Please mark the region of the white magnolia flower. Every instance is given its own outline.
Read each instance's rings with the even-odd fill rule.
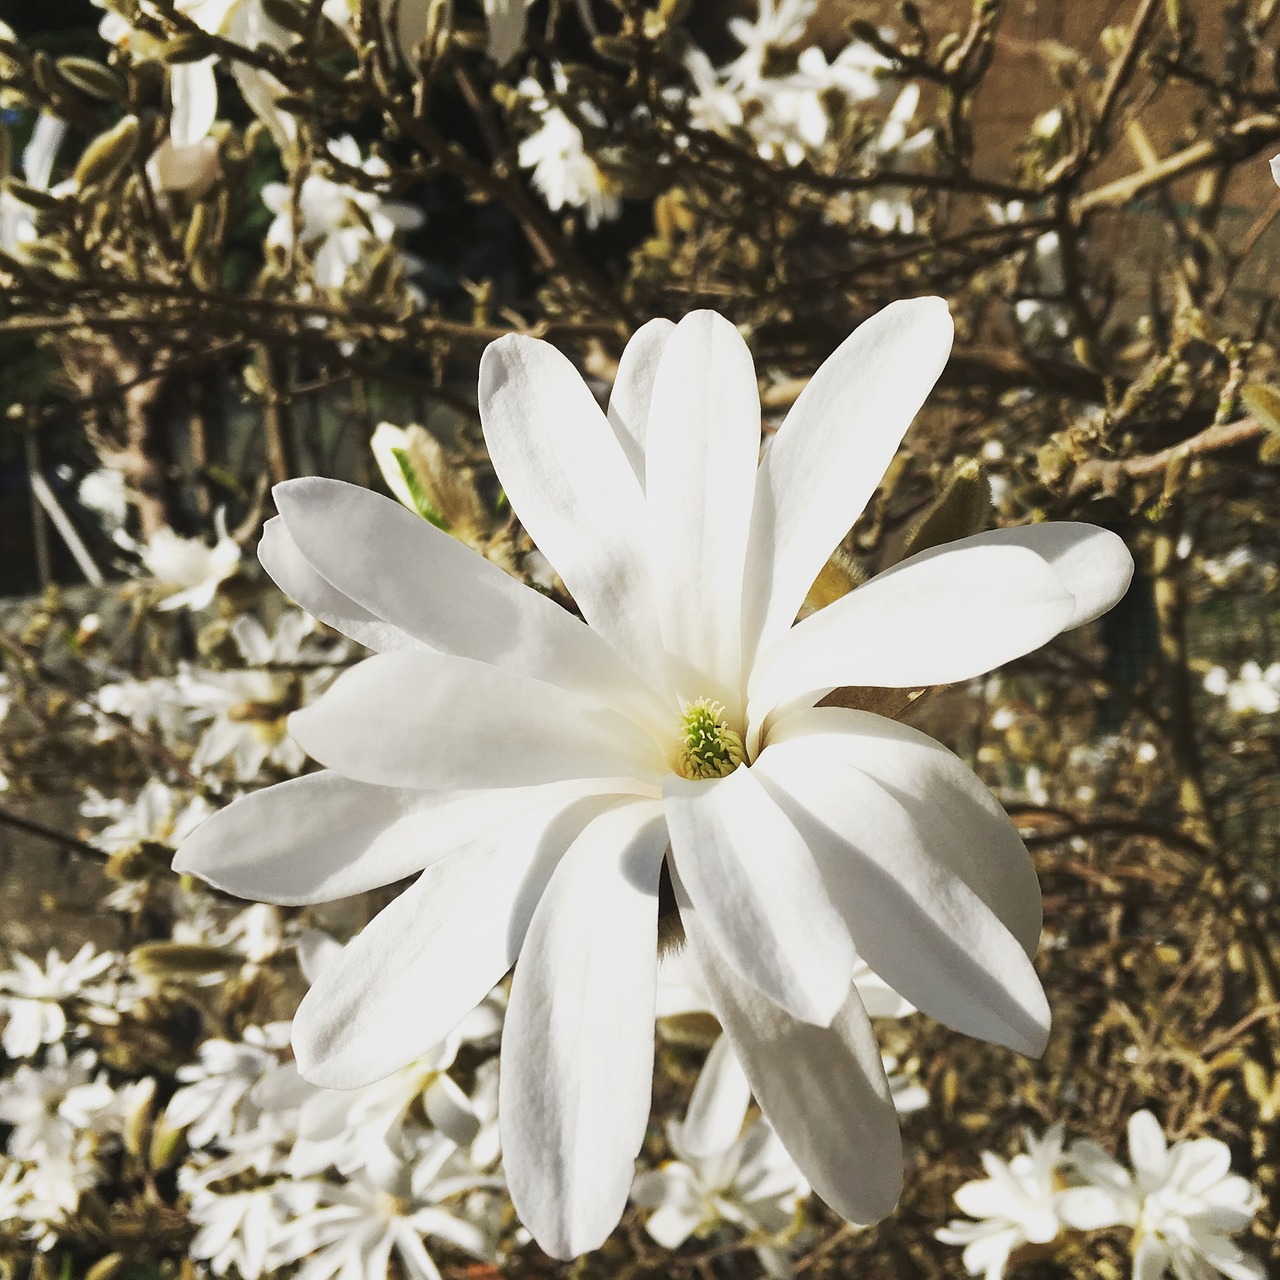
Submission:
[[[785,1230],[792,1222],[799,1200],[809,1192],[807,1183],[765,1119],[760,1116],[726,1150],[705,1156],[689,1151],[684,1143],[681,1123],[671,1121],[667,1128],[668,1143],[675,1157],[655,1170],[643,1171],[635,1178],[630,1195],[635,1203],[653,1210],[644,1224],[649,1235],[664,1248],[675,1249],[696,1233],[729,1223],[747,1234],[759,1232],[771,1237]],[[789,1275],[782,1250],[764,1244],[756,1250],[768,1276]]]
[[[143,566],[163,586],[177,588],[156,606],[163,612],[185,607],[196,611],[211,603],[220,584],[239,569],[241,556],[239,544],[228,535],[221,510],[217,518],[219,538],[212,548],[201,538],[184,538],[167,527],[159,530],[137,551]]]
[[[57,1243],[57,1229],[76,1215],[81,1195],[101,1181],[103,1172],[88,1143],[78,1143],[74,1151],[60,1155],[48,1154],[28,1166],[21,1181],[22,1194],[21,1219],[32,1224],[29,1234],[40,1250],[47,1250]]]
[[[8,1140],[9,1155],[38,1162],[70,1157],[76,1150],[80,1136],[104,1130],[116,1113],[116,1097],[104,1075],[92,1076],[97,1057],[88,1049],[70,1058],[62,1044],[53,1045],[40,1066],[21,1065],[11,1076],[0,1077],[0,1121],[13,1127]]]
[[[361,1170],[340,1183],[315,1183],[318,1203],[313,1211],[301,1213],[281,1241],[282,1252],[289,1260],[307,1259],[295,1276],[301,1280],[385,1280],[391,1259],[409,1280],[440,1280],[440,1272],[424,1245],[423,1237],[435,1237],[479,1259],[491,1255],[486,1233],[439,1203],[445,1194],[454,1194],[462,1186],[457,1179],[438,1176],[454,1150],[448,1139],[437,1139],[429,1151],[424,1151],[412,1167],[395,1161],[382,1170]]]
[[[773,52],[793,46],[802,39],[809,22],[818,7],[818,0],[759,0],[757,19],[753,22],[741,17],[730,18],[728,30],[743,47],[743,51],[729,66],[729,79],[736,87],[751,91],[756,89],[764,78],[767,61]]]
[[[692,49],[684,61],[696,92],[685,103],[692,127],[728,134],[745,128],[762,158],[794,166],[820,151],[831,135],[842,105],[847,110],[867,101],[883,100],[895,90],[889,62],[863,42],[851,42],[830,63],[819,46],[804,47],[795,57],[793,69],[778,70],[779,53],[799,43],[816,7],[812,0],[762,0],[758,22],[732,19],[730,28],[745,47],[739,58],[716,70],[702,50]],[[892,154],[906,158],[926,147],[933,135],[926,129],[908,137],[907,128],[916,111],[920,88],[911,84],[900,92],[879,132],[864,146],[867,159],[876,160]],[[865,218],[873,225],[886,230],[914,228],[914,212],[906,189],[884,189],[861,201]]]
[[[1248,660],[1241,667],[1238,677],[1233,680],[1223,667],[1214,665],[1205,675],[1203,686],[1207,692],[1219,697],[1225,697],[1230,711],[1238,715],[1269,715],[1280,711],[1280,662],[1270,664],[1264,671],[1256,661]]]
[[[250,1097],[255,1084],[278,1065],[277,1050],[288,1043],[288,1023],[275,1023],[262,1027],[247,1027],[240,1043],[219,1039],[206,1040],[200,1047],[198,1061],[180,1066],[176,1074],[184,1086],[176,1091],[166,1107],[166,1122],[173,1128],[188,1128],[187,1141],[194,1149],[225,1140],[255,1127],[260,1110]]]
[[[107,532],[113,535],[124,527],[128,513],[128,501],[124,476],[121,471],[104,467],[90,472],[79,483],[77,494],[80,503],[98,516]]]
[[[276,1274],[288,1259],[280,1246],[297,1214],[314,1209],[318,1187],[281,1180],[239,1191],[217,1192],[202,1182],[182,1179],[191,1199],[187,1210],[190,1221],[199,1228],[187,1251],[193,1259],[207,1262],[212,1273],[220,1277],[231,1273],[243,1280],[258,1280]]]
[[[1026,1244],[1045,1244],[1055,1239],[1063,1226],[1085,1230],[1108,1224],[1109,1208],[1106,1198],[1090,1187],[1071,1186],[1066,1179],[1070,1166],[1064,1154],[1062,1126],[1054,1126],[1040,1139],[1025,1130],[1026,1151],[1006,1162],[990,1152],[983,1152],[981,1159],[988,1178],[966,1183],[953,1196],[958,1207],[976,1221],[955,1220],[935,1234],[941,1242],[964,1246],[963,1261],[968,1274],[998,1280],[1004,1275],[1011,1252]]]
[[[385,199],[375,191],[360,188],[313,170],[304,178],[296,206],[289,183],[268,183],[262,190],[263,203],[276,215],[267,233],[266,244],[287,248],[296,242],[312,255],[312,272],[315,283],[323,289],[340,289],[357,266],[366,261],[378,245],[391,243],[399,231],[417,229],[425,220],[421,210],[410,204]],[[337,160],[374,178],[383,180],[389,172],[386,163],[377,157],[362,158],[357,142],[348,135],[329,143],[329,150]]]
[[[158,677],[146,680],[124,679],[103,684],[91,695],[91,707],[102,713],[95,731],[98,740],[106,740],[118,732],[117,717],[126,720],[133,729],[141,733],[157,731],[165,743],[171,745],[181,741],[187,729],[188,721],[184,705],[184,692],[188,678],[181,674],[178,678]]]
[[[588,152],[582,132],[563,110],[551,102],[540,84],[531,77],[521,81],[517,89],[539,121],[539,128],[520,142],[516,156],[520,167],[532,170],[531,181],[553,213],[565,208],[583,209],[586,225],[594,230],[602,222],[619,217],[622,205],[613,183]],[[577,108],[590,125],[603,126],[605,118],[593,104],[579,100]],[[554,67],[556,90],[563,93],[568,85],[560,68]]]
[[[146,842],[153,842],[177,847],[215,810],[201,795],[187,799],[159,779],[152,778],[144,786],[133,803],[117,798],[107,798],[92,787],[87,787],[85,799],[80,806],[81,816],[110,819],[109,824],[90,838],[90,843],[109,854]]]
[[[1156,1117],[1146,1110],[1131,1115],[1127,1131],[1132,1174],[1091,1141],[1073,1143],[1071,1154],[1077,1172],[1110,1201],[1111,1215],[1094,1225],[1124,1224],[1134,1229],[1134,1280],[1158,1280],[1170,1272],[1179,1280],[1208,1280],[1217,1273],[1233,1280],[1263,1280],[1268,1271],[1259,1260],[1243,1252],[1229,1237],[1248,1228],[1259,1206],[1260,1194],[1245,1178],[1230,1173],[1231,1153],[1227,1145],[1213,1138],[1183,1139],[1169,1147]]]
[[[915,117],[920,97],[920,86],[912,84],[905,87],[895,100],[881,129],[868,145],[864,154],[878,162],[893,158],[892,168],[900,172],[909,171],[915,158],[932,145],[934,134],[930,127],[910,133],[908,127]],[[915,228],[915,211],[910,199],[911,191],[903,187],[883,187],[870,194],[865,206],[865,217],[871,225],[885,231],[913,232]]]
[[[814,1189],[845,1217],[867,1223],[892,1209],[901,1180],[901,1139],[878,1047],[851,978],[859,956],[917,1008],[960,1030],[1036,1054],[1047,1039],[1048,1007],[1031,962],[1042,922],[1038,884],[1025,846],[989,792],[960,760],[914,728],[861,711],[815,704],[839,686],[921,687],[973,678],[1104,612],[1125,591],[1133,561],[1114,534],[1082,524],[1048,524],[990,532],[914,556],[793,626],[813,581],[870,496],[948,355],[953,327],[941,300],[897,303],[862,325],[817,372],[760,459],[761,420],[753,361],[735,327],[709,311],[644,326],[625,350],[607,416],[567,359],[547,344],[517,335],[493,343],[482,360],[478,401],[490,454],[506,497],[575,598],[585,624],[390,499],[338,482],[307,478],[280,486],[259,555],[276,580],[309,611],[375,651],[290,722],[291,733],[327,770],[248,795],[208,820],[174,862],[241,896],[290,903],[320,902],[423,873],[320,974],[294,1020],[294,1048],[302,1075],[327,1087],[360,1087],[413,1060],[442,1039],[517,960],[503,1036],[500,1100],[505,1171],[520,1216],[546,1251],[564,1258],[599,1245],[622,1213],[650,1110],[658,916],[678,913],[703,984],[761,1108]]]
[[[66,1033],[68,1023],[61,1002],[77,999],[94,998],[101,992],[94,982],[115,965],[120,957],[111,952],[97,953],[92,943],[85,943],[73,957],[64,961],[56,948],[48,951],[44,968],[27,956],[17,953],[13,956],[14,968],[0,973],[0,994],[0,1009],[4,1009],[8,1018],[0,1043],[10,1058],[26,1058],[35,1054],[41,1045],[54,1044]]]
[[[459,1043],[455,1036],[419,1060],[388,1077],[353,1091],[325,1089],[306,1084],[291,1067],[284,1067],[270,1092],[275,1104],[296,1104],[298,1137],[286,1167],[291,1174],[301,1177],[333,1167],[343,1173],[369,1167],[390,1156],[403,1157],[406,1152],[406,1127],[414,1125],[413,1112],[418,1106],[441,1134],[461,1147],[471,1143],[481,1126],[466,1095],[447,1073]]]
[[[291,775],[304,768],[305,754],[286,731],[286,716],[319,695],[333,679],[335,669],[328,664],[344,660],[348,651],[344,642],[323,641],[316,635],[317,619],[292,610],[282,617],[271,637],[257,620],[243,614],[235,620],[228,632],[247,668],[204,672],[186,679],[182,696],[194,722],[208,722],[191,762],[194,771],[203,774],[229,759],[236,781],[253,782],[268,763]]]

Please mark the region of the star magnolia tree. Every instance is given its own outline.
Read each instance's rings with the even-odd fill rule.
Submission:
[[[863,1224],[889,1213],[899,1196],[903,1155],[879,1049],[851,976],[862,961],[918,1008],[957,1030],[1037,1055],[1048,1037],[1049,1009],[1031,962],[1041,927],[1040,889],[1014,826],[966,764],[921,732],[871,713],[817,704],[841,686],[912,689],[974,678],[1101,614],[1124,594],[1133,565],[1114,535],[1082,523],[1045,524],[982,534],[914,556],[796,624],[809,587],[867,502],[949,355],[953,327],[944,301],[897,302],[863,324],[816,373],[764,453],[754,364],[736,328],[710,311],[644,326],[626,347],[606,414],[566,358],[544,342],[513,335],[491,344],[480,365],[479,406],[492,463],[514,510],[575,598],[583,622],[392,501],[344,483],[304,478],[280,486],[259,555],[276,582],[305,609],[374,651],[290,722],[291,733],[324,770],[248,795],[208,821],[180,850],[174,865],[239,896],[307,905],[420,875],[321,975],[297,1011],[293,1041],[301,1074],[324,1087],[361,1087],[427,1053],[515,965],[502,1047],[500,1118],[509,1192],[524,1223],[547,1252],[565,1258],[599,1246],[621,1217],[649,1115],[659,914],[678,912],[692,959],[759,1104],[814,1190],[843,1216]]]

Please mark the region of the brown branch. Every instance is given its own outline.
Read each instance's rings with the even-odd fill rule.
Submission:
[[[104,851],[76,837],[19,816],[4,808],[0,808],[0,824],[49,841],[69,850],[103,860],[106,856]]]
[[[1218,138],[1199,141],[1152,166],[1084,193],[1075,202],[1073,212],[1077,216],[1100,209],[1120,206],[1146,192],[1182,176],[1231,160],[1239,161],[1261,150],[1280,137],[1280,117],[1263,114],[1249,117],[1234,124]]]
[[[1067,495],[1071,498],[1094,488],[1106,493],[1114,493],[1127,481],[1161,475],[1174,461],[1216,453],[1254,441],[1266,434],[1268,428],[1255,418],[1244,418],[1230,423],[1214,424],[1186,440],[1155,453],[1134,458],[1109,460],[1094,459],[1077,466]]]

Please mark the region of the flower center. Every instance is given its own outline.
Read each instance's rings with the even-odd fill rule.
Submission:
[[[701,698],[685,707],[682,719],[676,769],[684,777],[691,780],[702,780],[726,777],[746,760],[742,737],[723,720],[725,709],[722,704],[706,698]]]

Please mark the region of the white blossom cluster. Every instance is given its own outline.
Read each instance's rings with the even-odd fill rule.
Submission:
[[[306,759],[286,732],[285,721],[291,712],[315,699],[332,681],[340,665],[347,660],[351,648],[343,641],[325,637],[313,617],[296,611],[283,614],[272,634],[254,617],[241,613],[228,627],[228,641],[240,664],[216,667],[182,664],[174,675],[137,679],[127,675],[105,680],[92,697],[89,710],[96,718],[99,739],[112,738],[125,723],[137,732],[154,733],[167,748],[190,752],[190,769],[207,785],[219,790],[224,783],[245,784],[258,780],[267,769],[290,776],[300,771]],[[168,843],[176,830],[185,835],[206,811],[183,804],[163,784],[139,795],[134,811],[90,795],[85,816],[106,817],[152,833],[146,837]]]
[[[1133,1259],[1133,1280],[1156,1280],[1170,1274],[1178,1280],[1209,1280],[1218,1274],[1232,1280],[1264,1280],[1266,1267],[1230,1239],[1248,1228],[1260,1204],[1259,1191],[1244,1178],[1231,1173],[1231,1152],[1224,1142],[1211,1138],[1184,1139],[1169,1145],[1158,1120],[1149,1110],[1135,1112],[1128,1121],[1129,1166],[1124,1166],[1093,1140],[1077,1140],[1066,1147],[1063,1126],[1055,1125],[1041,1138],[1026,1130],[1026,1150],[1006,1161],[989,1151],[981,1155],[987,1178],[963,1184],[955,1193],[955,1203],[969,1218],[956,1220],[937,1232],[938,1240],[963,1247],[963,1264],[970,1275],[1000,1280],[1028,1246],[1049,1246],[1063,1232],[1126,1228]]]
[[[808,26],[817,11],[819,0],[760,0],[756,19],[732,18],[728,28],[742,50],[734,59],[717,68],[703,51],[694,47],[686,56],[686,68],[694,89],[686,101],[693,127],[726,135],[746,132],[760,157],[792,166],[819,157],[830,142],[839,141],[848,164],[846,125],[869,107],[879,106],[879,123],[858,150],[867,161],[890,162],[906,173],[915,155],[931,145],[932,130],[910,128],[921,100],[919,85],[901,86],[891,73],[891,64],[877,51],[859,39],[849,43],[830,60],[819,46],[805,43]],[[882,230],[914,230],[916,214],[904,191],[885,189],[872,194],[860,211],[868,224]]]
[[[742,51],[718,68],[701,48],[691,47],[683,60],[688,83],[668,86],[667,100],[685,113],[693,129],[746,139],[761,159],[790,166],[818,159],[835,147],[846,166],[854,156],[869,163],[889,160],[905,173],[932,141],[931,128],[911,128],[921,100],[919,85],[902,85],[891,75],[891,64],[868,44],[854,39],[830,59],[818,45],[806,43],[807,29],[818,8],[818,0],[760,0],[756,18],[731,17],[728,28]],[[519,143],[518,160],[551,210],[580,209],[589,228],[618,216],[623,206],[618,182],[592,154],[581,125],[600,131],[606,122],[597,105],[579,95],[569,113],[554,98],[564,99],[570,86],[562,68],[552,67],[554,97],[532,76],[517,86],[517,98],[537,126]],[[905,190],[883,187],[860,202],[859,215],[868,225],[886,231],[912,231],[916,213]],[[872,108],[876,124],[851,150],[851,128]]]
[[[188,1256],[214,1275],[256,1280],[288,1269],[298,1277],[382,1280],[391,1264],[416,1280],[439,1280],[434,1248],[497,1266],[529,1236],[512,1223],[497,1121],[498,1049],[507,1001],[505,985],[495,989],[446,1040],[405,1068],[360,1090],[330,1090],[304,1082],[289,1054],[290,1021],[244,1025],[235,1036],[211,1036],[167,1081],[161,1073],[126,1079],[101,1063],[77,1014],[87,1000],[124,1010],[146,994],[148,976],[130,973],[127,957],[86,946],[70,962],[52,952],[43,967],[20,953],[0,979],[5,1051],[14,1062],[0,1077],[0,1125],[7,1128],[7,1156],[0,1161],[0,1204],[38,1249],[52,1250],[73,1221],[83,1193],[111,1181],[141,1119],[149,1116],[162,1144],[185,1152],[175,1174],[182,1204],[194,1231]],[[722,1037],[709,1054],[684,1118],[665,1125],[667,1158],[639,1163],[630,1196],[653,1240],[667,1249],[729,1231],[745,1240],[770,1276],[787,1277],[800,1242],[796,1215],[810,1188],[765,1118],[754,1111],[741,1069]],[[283,927],[276,908],[250,907],[219,928],[209,910],[194,902],[173,934],[178,941],[235,947],[244,966],[295,952],[305,977],[314,979],[341,949],[321,930]],[[666,965],[658,1031],[680,1040],[680,1018],[706,1009],[686,967],[676,960]],[[891,1016],[911,1009],[868,972],[859,987],[875,1012]],[[892,1075],[898,1109],[905,1114],[927,1105],[927,1093],[910,1076]],[[102,833],[103,847],[120,848],[130,833],[120,818]],[[120,980],[109,994],[101,985],[108,975]],[[153,786],[146,804],[164,809]]]
[[[1211,666],[1204,676],[1203,685],[1205,690],[1216,697],[1225,699],[1228,710],[1236,716],[1271,715],[1280,710],[1280,662],[1271,663],[1264,669],[1257,661],[1247,660],[1240,667],[1237,675],[1233,678],[1227,669],[1218,665]]]
[[[20,1224],[22,1234],[42,1250],[55,1244],[59,1229],[76,1211],[82,1193],[107,1178],[107,1165],[118,1152],[124,1127],[135,1110],[147,1103],[156,1082],[148,1077],[113,1086],[86,1039],[89,1021],[114,1018],[119,995],[110,980],[121,973],[123,957],[111,952],[98,952],[89,942],[67,960],[51,949],[42,964],[31,957],[15,953],[12,968],[0,972],[0,1015],[6,1020],[0,1042],[8,1062],[0,1078],[0,1130],[4,1130],[4,1155],[0,1157],[0,1222]]]

